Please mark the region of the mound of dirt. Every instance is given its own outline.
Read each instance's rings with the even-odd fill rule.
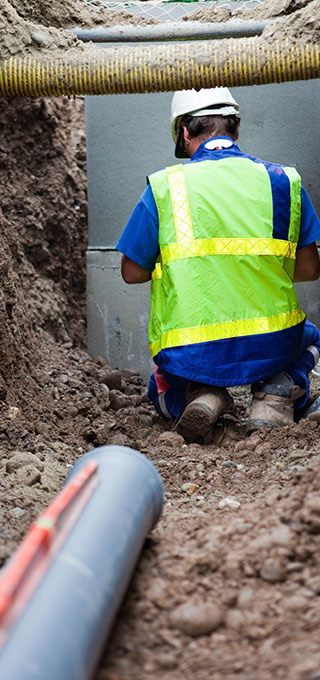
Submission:
[[[232,5],[207,5],[200,7],[184,18],[185,21],[196,20],[202,22],[226,22],[231,19],[248,20],[268,20],[272,22],[256,40],[269,45],[276,41],[282,42],[287,41],[302,45],[310,42],[318,45],[320,34],[320,0],[265,0],[254,7],[246,8],[245,5],[232,11]]]
[[[54,0],[49,4],[44,0],[9,0],[12,6],[25,20],[48,27],[65,28],[72,28],[76,26],[91,28],[101,24],[108,26],[125,24],[146,25],[154,23],[158,23],[156,19],[145,18],[132,15],[129,10],[125,10],[110,6],[107,8],[103,3],[98,1],[93,5],[89,5],[83,0],[68,0],[68,3],[63,0]]]
[[[28,21],[45,26],[53,26],[58,28],[65,27],[81,26],[92,27],[98,24],[104,23],[107,19],[116,20],[122,23],[123,19],[132,16],[124,11],[113,11],[108,10],[102,5],[99,7],[89,5],[82,0],[68,0],[68,3],[63,0],[54,0],[49,3],[44,0],[10,0],[10,3],[20,16]]]
[[[145,25],[158,23],[157,19],[130,14],[130,10],[101,6],[90,6],[82,0],[71,0],[66,3],[61,0],[54,0],[48,3],[43,0],[2,0],[2,7],[0,17],[0,59],[6,59],[13,55],[27,55],[57,58],[71,49],[82,50],[90,49],[90,45],[81,42],[68,30],[77,26],[91,28],[101,24],[107,27],[126,24]],[[307,41],[317,43],[319,38],[320,0],[266,0],[251,8],[242,7],[234,10],[228,5],[215,5],[208,3],[183,18],[184,21],[217,22],[226,22],[231,18],[250,19],[270,19],[277,18],[277,22],[268,27],[257,40],[268,42],[288,40],[303,43]]]
[[[319,0],[314,0],[299,10],[291,13],[278,23],[274,23],[263,31],[262,39],[268,42],[277,41],[287,41],[293,44],[303,45],[308,43],[319,44],[320,32],[320,4]]]
[[[49,3],[44,0],[2,0],[2,6],[0,16],[0,59],[6,59],[13,55],[19,54],[37,56],[54,55],[58,57],[70,48],[75,47],[79,50],[85,50],[88,46],[79,41],[68,29],[83,27],[91,28],[101,24],[108,26],[124,24],[145,25],[159,22],[155,19],[134,16],[125,10],[107,9],[103,6],[99,7],[91,7],[82,0],[69,0],[65,2],[61,0],[54,0]]]
[[[237,15],[241,13],[243,19],[266,19],[274,17],[280,17],[289,15],[294,13],[310,4],[314,4],[314,0],[264,0],[263,2],[259,2],[255,7],[246,8],[244,5],[241,10],[237,9],[233,14]]]
[[[210,4],[204,7],[200,7],[190,14],[183,17],[184,22],[185,21],[216,22],[226,22],[232,17],[232,13],[231,8],[227,5],[218,5]]]

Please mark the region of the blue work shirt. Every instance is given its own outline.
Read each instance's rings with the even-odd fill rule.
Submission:
[[[282,370],[300,354],[304,322],[291,328],[266,334],[238,337],[169,348],[161,350],[154,359],[161,373],[166,372],[198,382],[226,386],[248,384],[266,379]],[[117,244],[116,248],[147,271],[152,272],[159,253],[159,229],[158,212],[150,185],[148,184],[136,206]],[[224,157],[243,157],[265,165],[270,178],[273,199],[274,215],[274,236],[277,237],[277,221],[283,223],[290,220],[290,202],[286,205],[277,200],[277,165],[253,157],[240,151],[239,147],[228,137],[219,137],[203,142],[188,162],[200,162],[206,160],[218,160]],[[301,220],[298,250],[320,239],[320,222],[309,198],[302,186],[301,191]],[[227,148],[220,148],[225,143]],[[213,140],[217,141],[217,149]]]

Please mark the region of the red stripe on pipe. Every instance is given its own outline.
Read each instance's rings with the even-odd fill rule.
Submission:
[[[71,530],[83,509],[88,502],[99,481],[98,472],[98,462],[90,461],[67,485],[32,525],[28,533],[4,570],[3,575],[0,579],[0,646],[4,641],[10,628],[20,615],[62,544]]]

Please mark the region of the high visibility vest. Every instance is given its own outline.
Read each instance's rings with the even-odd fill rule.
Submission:
[[[152,274],[149,331],[149,344],[152,357],[165,348],[273,332],[289,328],[301,322],[306,317],[299,306],[293,283],[297,242],[299,238],[301,209],[301,178],[293,168],[276,166],[277,196],[287,207],[288,218],[275,229],[272,184],[265,164],[240,156],[175,165],[152,174],[149,179],[159,216],[159,254]]]

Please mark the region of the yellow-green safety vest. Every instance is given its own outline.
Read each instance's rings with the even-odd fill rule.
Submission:
[[[273,238],[273,204],[271,182],[265,165],[244,157],[227,157],[220,160],[208,160],[176,165],[150,175],[149,179],[159,216],[159,254],[152,274],[149,328],[149,344],[152,357],[165,348],[213,341],[235,337],[262,334],[282,330],[300,323],[306,317],[299,306],[293,283],[297,242],[299,238],[301,207],[301,180],[294,168],[282,168],[288,181],[284,183],[285,198],[290,204],[290,224],[284,239]]]

